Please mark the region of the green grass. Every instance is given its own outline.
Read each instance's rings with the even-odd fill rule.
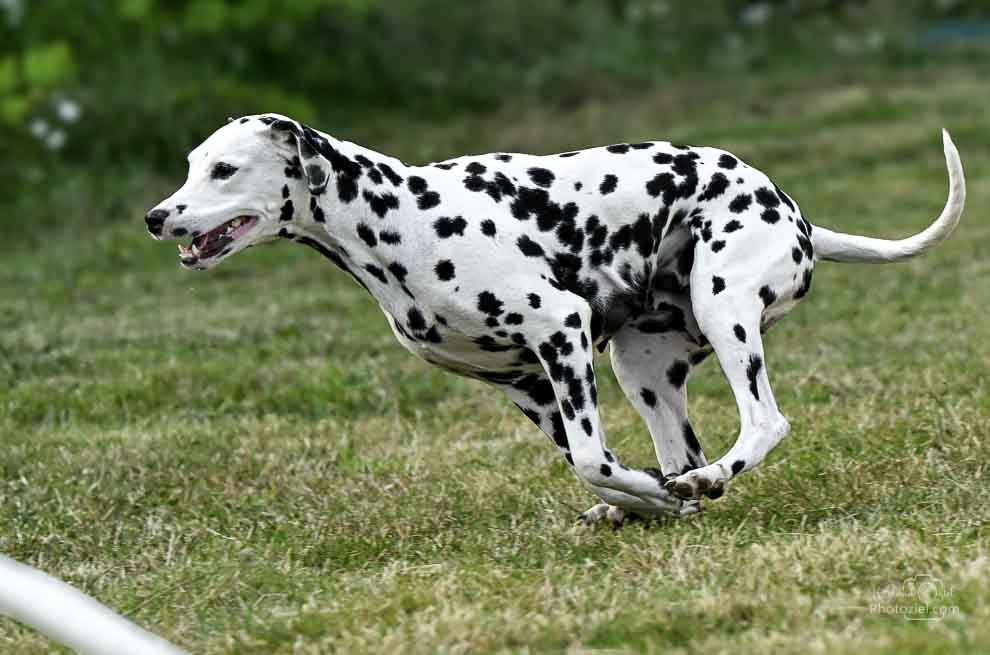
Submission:
[[[726,147],[771,174],[821,226],[874,235],[897,236],[921,229],[940,211],[946,187],[938,128],[951,127],[969,176],[969,207],[957,235],[929,257],[892,267],[820,264],[810,297],[767,336],[768,361],[779,402],[793,432],[759,469],[742,477],[699,517],[616,530],[575,525],[575,514],[592,503],[543,436],[506,401],[482,385],[430,369],[397,346],[374,303],[360,288],[309,250],[286,244],[254,250],[205,275],[179,271],[173,247],[146,239],[138,216],[181,177],[127,182],[140,197],[111,211],[128,221],[106,221],[107,202],[87,195],[56,224],[34,229],[30,216],[8,218],[0,276],[0,551],[57,575],[195,653],[647,652],[652,653],[990,653],[987,463],[990,459],[990,342],[985,310],[990,303],[990,144],[984,71],[961,66],[892,76],[836,74],[819,79],[680,85],[631,98],[589,101],[563,114],[529,107],[428,129],[406,122],[350,136],[413,160],[492,150],[552,151],[618,141],[661,138]],[[707,363],[691,381],[692,416],[709,455],[724,453],[737,429],[734,403],[716,365]],[[653,452],[643,424],[623,399],[603,357],[598,361],[609,442],[630,461],[647,466]],[[918,575],[940,579],[946,594],[930,603],[945,619],[921,623],[871,610],[871,603],[917,604],[901,585]],[[0,650],[6,653],[50,653],[50,642],[13,622],[0,619]]]

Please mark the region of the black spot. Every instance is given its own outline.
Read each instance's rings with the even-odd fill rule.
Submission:
[[[667,376],[668,380],[673,387],[678,389],[684,384],[690,369],[688,363],[684,361],[678,360],[673,363],[667,370]]]
[[[383,178],[381,172],[376,169],[372,169],[367,172],[368,178],[376,185],[382,184]],[[309,168],[306,169],[309,171]]]
[[[606,174],[600,185],[599,190],[602,195],[606,195],[615,191],[618,181],[618,177],[613,174]]]
[[[712,242],[711,249],[714,254],[722,250],[726,246],[726,242],[722,240],[717,240]]]
[[[292,179],[301,179],[303,175],[302,165],[298,156],[294,156],[291,160],[286,160],[288,164],[285,168],[284,171],[285,176]]]
[[[723,230],[726,233],[731,233],[737,231],[743,227],[741,223],[737,220],[733,219],[726,224]]]
[[[438,278],[442,281],[448,281],[455,278],[455,265],[449,260],[440,260],[435,267],[435,271]]]
[[[725,280],[721,277],[717,276],[713,276],[712,280],[713,286],[713,296],[718,294],[726,288]]]
[[[796,207],[788,196],[773,182],[774,189],[780,201],[784,203],[791,211],[795,211]]]
[[[654,143],[652,142],[640,142],[636,143],[630,144],[630,148],[638,150],[644,150],[653,147]]]
[[[447,163],[439,163],[433,164],[433,167],[443,170],[451,170],[457,166],[457,162],[451,162]]]
[[[809,268],[804,271],[803,275],[802,286],[794,293],[794,298],[799,299],[805,296],[810,289],[812,280],[812,269]]]
[[[736,460],[731,466],[732,474],[737,476],[745,467],[745,460]]]
[[[216,180],[226,180],[235,174],[239,169],[225,162],[217,162],[214,166],[211,172],[211,179]]]
[[[511,205],[511,211],[514,217],[520,220],[526,220],[535,215],[538,228],[543,232],[553,230],[562,221],[566,222],[573,221],[579,212],[577,205],[572,202],[563,205],[550,201],[547,191],[543,189],[520,187],[516,198]]]
[[[582,428],[588,437],[592,436],[593,432],[593,428],[590,420],[586,417],[581,419],[581,424]]]
[[[503,313],[503,302],[496,297],[495,295],[488,291],[484,291],[479,294],[477,306],[479,310],[486,314],[493,316],[497,316]]]
[[[288,185],[283,185],[282,192],[282,197],[283,199],[287,199],[290,195],[290,191]]]
[[[286,200],[281,209],[279,221],[291,221],[294,215],[294,209],[293,204],[291,199]]]
[[[434,224],[434,228],[437,234],[441,238],[448,238],[454,235],[463,236],[467,222],[459,216],[454,218],[442,217],[436,220]]]
[[[774,224],[778,222],[780,218],[780,215],[778,211],[774,209],[767,209],[762,212],[761,217],[762,220],[770,224]]]
[[[517,245],[523,254],[529,257],[539,257],[544,255],[545,253],[544,249],[537,243],[531,240],[528,236],[524,234],[519,237],[517,241]]]
[[[549,188],[555,179],[554,174],[548,169],[537,167],[531,167],[527,172],[533,183],[544,188]]]
[[[387,191],[380,194],[376,194],[366,189],[363,193],[363,197],[369,204],[373,212],[381,218],[384,218],[388,211],[399,207],[399,202],[397,197]]]
[[[707,189],[698,198],[699,201],[706,201],[711,200],[720,196],[726,191],[730,183],[727,177],[722,172],[715,172],[709,182]]]
[[[384,230],[379,233],[379,237],[381,241],[387,244],[394,245],[401,243],[401,236],[398,232],[386,231]]]
[[[485,190],[487,183],[482,177],[475,175],[466,176],[463,181],[464,186],[469,190],[475,192],[479,192]]]
[[[755,196],[758,203],[768,209],[778,207],[780,204],[780,200],[776,193],[765,187],[761,187],[755,191]]]
[[[810,238],[803,235],[797,235],[797,240],[800,247],[809,260],[814,260],[814,251],[811,242]]]
[[[338,196],[341,201],[345,203],[350,203],[358,196],[358,187],[354,178],[338,175],[337,180],[337,186]]]
[[[578,329],[582,324],[580,316],[577,312],[575,312],[567,316],[564,323],[566,327]]]
[[[735,169],[738,163],[737,159],[731,155],[727,154],[722,154],[719,158],[718,163],[719,167],[729,170]]]
[[[757,386],[757,377],[762,368],[763,364],[762,358],[757,354],[750,354],[749,363],[746,373],[750,383],[749,387],[752,394],[758,402],[760,398]]]
[[[632,227],[628,224],[623,226],[609,237],[609,248],[613,250],[626,250],[631,246],[632,240]]]
[[[325,215],[323,210],[320,206],[317,200],[316,196],[311,196],[310,201],[310,210],[314,220],[321,223],[325,222]]]
[[[427,191],[428,187],[426,180],[418,176],[410,176],[407,180],[407,185],[410,191],[415,195],[421,195]]]
[[[407,321],[410,328],[415,331],[421,331],[426,329],[426,322],[424,317],[420,310],[414,307],[407,311]]]
[[[531,375],[522,379],[515,384],[516,387],[526,389],[530,398],[540,406],[544,406],[554,402],[556,398],[552,384],[544,377],[535,375]]]
[[[769,286],[765,285],[759,289],[759,295],[763,302],[765,307],[769,307],[770,305],[774,303],[777,298],[776,294]]]
[[[393,185],[397,187],[401,185],[404,179],[396,173],[390,166],[384,163],[377,164],[378,168],[381,172]]]
[[[735,324],[733,330],[736,337],[740,342],[745,343],[746,341],[746,332],[743,326],[739,324]]]
[[[675,176],[669,172],[657,174],[654,178],[646,183],[646,188],[649,194],[653,197],[663,196],[663,203],[668,206],[672,205],[677,198],[688,198],[693,195],[697,187],[698,180],[694,166],[694,161],[684,155],[679,155],[674,158],[675,162],[674,170],[685,177],[680,183],[675,183]]]
[[[626,154],[630,150],[630,146],[624,143],[622,144],[616,144],[608,146],[604,149],[609,152],[615,154]]]
[[[512,160],[512,156],[508,154],[500,153],[495,155],[495,159],[496,159],[503,162],[509,162]]]
[[[529,304],[532,308],[537,309],[541,307],[541,297],[533,292],[528,295],[528,300]]]
[[[690,422],[685,421],[682,432],[686,443],[690,450],[695,454],[699,454],[701,451],[701,446]]]
[[[357,230],[358,236],[370,247],[375,247],[377,244],[377,239],[375,233],[370,227],[363,223],[359,223]]]
[[[372,264],[366,264],[364,267],[366,271],[367,271],[375,277],[384,284],[388,284],[387,278],[383,270],[376,266]]]
[[[600,468],[600,472],[602,476],[609,477],[611,476],[611,467],[607,464],[602,464]]]
[[[559,154],[558,156],[562,158],[568,158],[580,154],[580,153],[576,151],[571,151],[573,152],[567,152]]]
[[[408,271],[403,265],[398,262],[393,262],[389,264],[388,269],[396,278],[400,283],[404,283],[407,275]]]
[[[729,207],[730,211],[734,213],[741,213],[748,209],[752,202],[752,196],[749,194],[739,194],[730,202]]]
[[[657,398],[655,392],[645,387],[641,389],[641,397],[643,401],[647,406],[651,407],[655,407],[657,403]]]
[[[188,206],[184,204],[180,204],[176,206],[177,213],[180,215],[184,212],[187,207]]]
[[[521,325],[524,321],[523,315],[515,312],[506,315],[505,322],[510,325]]]
[[[491,219],[487,219],[481,222],[481,229],[483,234],[490,237],[496,235],[496,224]]]
[[[187,230],[184,228],[179,227],[181,228],[176,228],[172,231],[172,235],[176,237],[180,237],[185,235],[186,233],[187,235]]]
[[[798,247],[794,247],[792,250],[792,258],[795,264],[800,264],[803,259],[803,254],[802,250]]]
[[[467,172],[473,175],[482,175],[487,171],[487,167],[482,164],[478,162],[471,162],[464,168]]]
[[[433,191],[427,191],[418,197],[417,205],[420,210],[427,210],[437,206],[440,204],[440,197],[438,193]]]
[[[574,190],[576,191],[580,191],[583,187],[583,183],[579,181],[578,181],[574,183]]]

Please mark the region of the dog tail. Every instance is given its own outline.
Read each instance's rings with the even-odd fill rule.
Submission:
[[[812,242],[817,258],[826,261],[872,263],[882,263],[900,261],[923,253],[947,239],[955,229],[962,215],[966,194],[964,174],[959,154],[947,131],[943,129],[943,142],[949,181],[948,199],[940,216],[925,230],[913,236],[899,240],[887,240],[840,233],[816,226],[812,233]]]

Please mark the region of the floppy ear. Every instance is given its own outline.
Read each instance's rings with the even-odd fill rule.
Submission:
[[[301,172],[306,177],[310,193],[314,195],[319,195],[325,192],[328,184],[330,172],[332,168],[329,161],[321,152],[329,147],[325,140],[311,128],[291,120],[283,119],[277,119],[270,124],[273,130],[286,133],[290,142],[296,145]]]

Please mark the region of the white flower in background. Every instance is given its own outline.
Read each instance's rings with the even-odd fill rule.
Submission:
[[[81,109],[78,103],[71,99],[65,98],[57,102],[56,107],[56,113],[61,120],[66,123],[75,123],[79,118],[81,114]]]
[[[875,29],[868,32],[865,38],[865,42],[867,49],[874,51],[879,50],[886,44],[886,36],[884,32]]]
[[[29,126],[29,130],[33,136],[39,139],[44,139],[50,130],[50,126],[46,120],[42,118],[37,118],[32,120]]]
[[[772,6],[767,1],[748,5],[741,13],[739,19],[742,24],[749,27],[757,27],[765,24],[770,20],[772,13]]]
[[[61,129],[52,130],[45,139],[45,145],[51,150],[59,150],[65,145],[66,139],[66,132]]]
[[[0,11],[6,14],[8,25],[15,26],[21,23],[23,15],[23,4],[21,0],[0,0]]]

